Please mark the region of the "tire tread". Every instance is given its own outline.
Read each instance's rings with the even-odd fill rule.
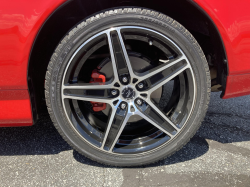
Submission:
[[[47,107],[49,114],[54,125],[57,130],[62,137],[70,146],[81,154],[82,154],[80,150],[69,141],[61,130],[56,120],[51,107],[50,98],[50,82],[53,67],[56,62],[57,57],[62,53],[62,47],[79,31],[83,28],[92,23],[105,17],[114,16],[118,14],[127,14],[132,13],[140,15],[146,15],[160,20],[172,25],[174,27],[188,39],[199,53],[203,64],[205,68],[204,70],[206,74],[207,86],[207,101],[205,107],[202,111],[202,120],[205,117],[208,107],[210,99],[211,86],[210,73],[207,61],[205,56],[201,48],[196,40],[188,30],[184,28],[181,24],[169,17],[161,13],[147,9],[135,8],[118,8],[120,9],[115,9],[108,11],[103,12],[89,18],[85,21],[80,23],[67,34],[61,41],[57,47],[49,62],[46,74],[45,87],[45,95]],[[180,146],[176,146],[177,148],[170,154],[161,159],[162,160],[172,155],[181,149],[185,145],[189,142],[201,125],[203,120],[196,126],[196,130],[192,134],[189,139],[183,142]],[[109,164],[99,161],[85,155],[84,156],[90,159],[105,165],[109,165]],[[146,164],[152,164],[161,160],[156,160]],[[128,168],[131,165],[127,165]],[[152,19],[148,21],[153,21]]]

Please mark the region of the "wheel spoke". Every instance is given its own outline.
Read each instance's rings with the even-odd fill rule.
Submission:
[[[126,76],[131,79],[131,77],[135,77],[132,75],[134,75],[130,61],[124,44],[123,39],[121,35],[119,28],[118,30],[114,30],[107,33],[109,46],[111,57],[114,74],[115,78],[118,79],[122,76]]]
[[[154,68],[150,70],[139,74],[140,80],[146,79],[151,77],[155,75],[168,68],[170,68],[174,65],[180,62],[186,58],[182,56],[178,57],[180,58],[174,59],[172,60],[165,64],[165,63]]]
[[[154,91],[168,82],[177,76],[184,71],[189,68],[189,64],[185,61],[187,60],[176,60],[171,63],[162,67],[163,68],[158,68],[160,69],[164,68],[164,70],[159,72],[158,70],[154,71],[159,73],[154,73],[154,75],[144,80],[147,84],[148,85],[146,89],[147,89],[148,93],[150,94]],[[146,75],[147,77],[149,76],[147,75]]]
[[[157,128],[159,129],[172,138],[177,132],[178,131],[174,124],[164,115],[163,114],[157,107],[151,107],[154,105],[149,105],[149,104],[145,102],[144,101],[142,105],[136,105],[140,112],[139,115],[142,117]]]
[[[101,148],[107,151],[112,152],[113,149],[124,128],[129,118],[129,116],[127,113],[127,109],[122,110],[119,105],[117,109],[113,108],[109,119],[108,125],[106,129],[104,138],[102,143],[102,147]],[[120,104],[121,101],[119,101],[119,104]]]
[[[90,89],[94,90],[109,89],[115,88],[112,86],[114,85],[109,84],[93,83],[78,83],[74,84],[69,84],[63,85],[62,89],[65,90],[89,90],[87,89],[92,90]]]
[[[82,95],[83,96],[68,94],[64,94],[63,97],[63,99],[72,99],[86,101],[90,101],[102,103],[106,103],[110,104],[116,99],[112,98],[107,98],[93,97],[89,97]]]
[[[116,112],[115,108],[114,110],[113,108],[109,118],[107,127],[105,133],[102,143],[101,149],[103,149],[105,145],[108,135],[110,131],[110,129],[113,123],[115,116]]]
[[[169,125],[171,125],[176,131],[180,131],[179,130],[176,126],[163,112],[154,104],[149,100],[148,102],[147,100],[147,102],[153,111],[154,109],[156,113],[157,112],[168,124]]]
[[[110,103],[114,100],[114,96],[111,95],[109,89],[110,91],[113,86],[109,84],[107,85],[101,85],[98,83],[78,83],[76,84],[71,84],[63,85],[63,93],[62,97],[65,99],[73,99],[86,101],[90,101],[106,103]]]
[[[125,58],[129,73],[132,79],[133,78],[137,78],[137,77],[134,73],[129,59],[125,46],[125,44],[124,44],[122,36],[120,30],[118,30],[118,35],[120,42],[123,52]]]

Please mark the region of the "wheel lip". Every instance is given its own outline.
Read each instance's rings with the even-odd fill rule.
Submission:
[[[69,122],[69,123],[74,130],[79,136],[82,139],[92,147],[104,153],[112,155],[132,155],[130,156],[137,155],[144,155],[149,154],[158,150],[170,143],[180,134],[186,125],[189,120],[192,113],[193,113],[197,95],[197,88],[193,70],[191,64],[188,59],[187,57],[177,44],[171,39],[163,34],[159,32],[145,27],[135,26],[120,26],[116,27],[112,27],[101,32],[91,37],[78,47],[68,62],[67,66],[65,68],[61,85],[61,96],[60,94],[62,104],[63,106],[64,112]],[[116,152],[106,151],[92,144],[85,139],[76,129],[72,123],[66,111],[65,103],[64,102],[64,98],[62,97],[64,84],[67,71],[72,61],[79,51],[88,43],[92,40],[97,37],[115,30],[121,30],[124,29],[131,29],[146,30],[152,32],[161,36],[168,40],[172,45],[176,47],[186,61],[188,65],[188,67],[185,71],[188,69],[190,70],[193,82],[193,86],[194,90],[193,91],[194,95],[191,109],[186,120],[179,131],[178,131],[176,135],[168,141],[164,143],[159,146],[152,149],[148,151],[139,153],[121,154]],[[134,98],[130,100],[125,100],[121,95],[117,98],[118,102],[116,106],[110,105],[114,110],[116,110],[121,102],[123,102],[122,98],[129,105],[134,105],[134,101],[137,97],[141,98],[140,97],[137,91],[134,93],[136,93]],[[130,85],[125,85],[118,88],[116,88],[120,91],[121,91],[126,87],[130,87],[134,89],[137,90],[135,86],[137,84],[128,84]],[[109,84],[113,84],[118,81],[119,82],[120,81],[115,79]],[[141,82],[140,78],[137,82]]]

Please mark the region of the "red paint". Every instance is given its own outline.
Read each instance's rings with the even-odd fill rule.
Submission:
[[[17,126],[29,126],[33,124],[31,112],[30,100],[28,90],[6,90],[4,91],[0,91],[0,127]]]
[[[30,51],[36,35],[44,22],[53,11],[61,4],[66,0],[44,0],[40,1],[30,0],[1,0],[0,3],[0,89],[28,89],[27,82],[27,78],[28,62]]]
[[[37,34],[42,25],[55,9],[67,0],[44,0],[40,1],[30,0],[1,0],[0,3],[0,126],[11,126],[32,125],[32,118],[30,104],[30,99],[28,93],[27,79],[28,61],[32,45]],[[229,68],[225,94],[223,98],[227,98],[250,94],[250,32],[250,14],[249,10],[250,4],[250,0],[244,0],[236,1],[230,0],[226,1],[214,0],[194,0],[213,20],[219,31],[223,40],[228,58]]]
[[[220,33],[223,40],[227,55],[229,68],[228,76],[224,98],[229,98],[249,94],[250,86],[249,80],[250,78],[250,14],[249,9],[250,5],[250,1],[248,0],[233,1],[233,0],[224,1],[216,0],[194,0],[210,17],[213,21],[217,27]],[[236,81],[238,85],[231,85],[236,83]],[[243,80],[244,77],[247,80]]]
[[[0,126],[23,126],[32,124],[32,119],[29,96],[28,92],[27,79],[28,61],[31,49],[35,38],[42,25],[53,11],[67,0],[44,0],[40,1],[30,0],[0,0],[0,92],[1,96],[0,105]],[[17,96],[21,93],[22,97]],[[6,100],[3,98],[9,98]]]
[[[250,74],[243,74],[241,75],[233,75],[228,77],[227,80],[227,87],[226,92],[223,98],[224,99],[226,99],[234,97],[242,96],[250,94]]]
[[[91,75],[92,81],[91,79],[90,83],[100,83],[100,85],[104,85],[104,84],[106,81],[106,77],[100,73],[99,72],[99,71],[95,69],[96,70],[93,70]]]
[[[91,75],[92,81],[91,79],[90,83],[100,83],[98,84],[103,85],[106,81],[106,77],[100,73],[99,72],[96,68],[95,70],[93,70]],[[93,111],[97,112],[100,111],[107,109],[106,108],[106,103],[103,103],[90,101],[92,105],[93,109],[92,107]]]

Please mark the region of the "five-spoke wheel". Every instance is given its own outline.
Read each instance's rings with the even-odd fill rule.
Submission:
[[[204,113],[208,98],[207,93],[203,91],[207,89],[209,78],[205,70],[206,64],[197,43],[193,44],[189,37],[185,36],[186,29],[179,30],[160,16],[152,18],[161,21],[153,24],[148,20],[139,19],[136,13],[122,12],[117,11],[117,16],[103,17],[88,25],[84,22],[72,31],[73,35],[65,38],[59,46],[52,58],[46,78],[47,101],[48,107],[56,126],[65,139],[78,151],[91,158],[107,164],[120,165],[139,165],[152,162],[162,158],[180,148],[194,134],[203,118],[200,113]],[[170,25],[176,33],[171,33],[161,22]],[[151,16],[137,12],[146,18]]]

